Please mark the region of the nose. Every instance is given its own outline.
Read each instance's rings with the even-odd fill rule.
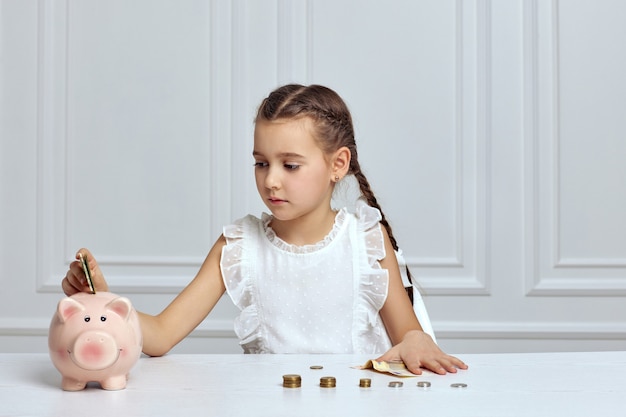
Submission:
[[[272,190],[276,190],[280,188],[280,184],[281,184],[279,172],[278,173],[276,169],[269,167],[267,170],[264,181],[264,184],[266,188]]]
[[[119,350],[116,341],[110,334],[100,331],[88,331],[79,335],[74,344],[72,351],[72,359],[76,365],[85,370],[99,370],[107,368],[117,361],[119,354]]]

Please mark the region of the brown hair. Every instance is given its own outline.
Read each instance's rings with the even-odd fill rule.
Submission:
[[[314,122],[314,135],[324,152],[331,153],[344,146],[350,150],[351,158],[348,174],[353,174],[358,182],[361,193],[366,200],[368,205],[379,210],[382,216],[381,223],[386,230],[394,250],[398,251],[398,246],[391,227],[378,203],[369,183],[362,171],[359,163],[352,118],[346,104],[337,93],[329,88],[319,85],[306,86],[295,84],[289,84],[275,89],[261,104],[257,112],[256,121],[263,120],[270,121],[303,117],[310,117]],[[413,297],[411,288],[406,289],[412,303]],[[410,282],[412,277],[407,265],[406,271]]]

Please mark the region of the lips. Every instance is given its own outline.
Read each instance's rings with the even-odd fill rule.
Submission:
[[[284,200],[274,197],[269,197],[268,200],[270,203],[271,204],[281,204],[286,202],[286,200]]]

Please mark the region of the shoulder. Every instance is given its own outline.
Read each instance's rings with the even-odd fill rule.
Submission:
[[[356,206],[355,212],[352,216],[355,223],[356,233],[362,249],[366,252],[368,260],[368,264],[372,265],[386,256],[385,246],[388,238],[380,222],[382,218],[382,216],[379,210],[369,206],[363,202]]]
[[[244,236],[252,231],[260,231],[269,220],[269,216],[264,212],[260,218],[250,214],[238,219],[223,227],[223,235],[228,243],[232,239],[239,239],[244,237]]]
[[[368,205],[364,203],[357,204],[354,215],[358,224],[360,229],[367,230],[373,228],[379,228],[382,217],[381,212],[377,209]]]

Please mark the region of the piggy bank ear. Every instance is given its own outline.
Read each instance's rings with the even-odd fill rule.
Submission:
[[[132,309],[131,303],[127,298],[123,297],[119,297],[107,303],[106,308],[107,310],[115,313],[122,317],[125,320],[127,320],[129,316]]]
[[[57,313],[61,321],[64,322],[68,319],[73,315],[80,312],[84,311],[85,307],[79,302],[72,298],[68,297],[61,300],[58,304],[57,309]]]

